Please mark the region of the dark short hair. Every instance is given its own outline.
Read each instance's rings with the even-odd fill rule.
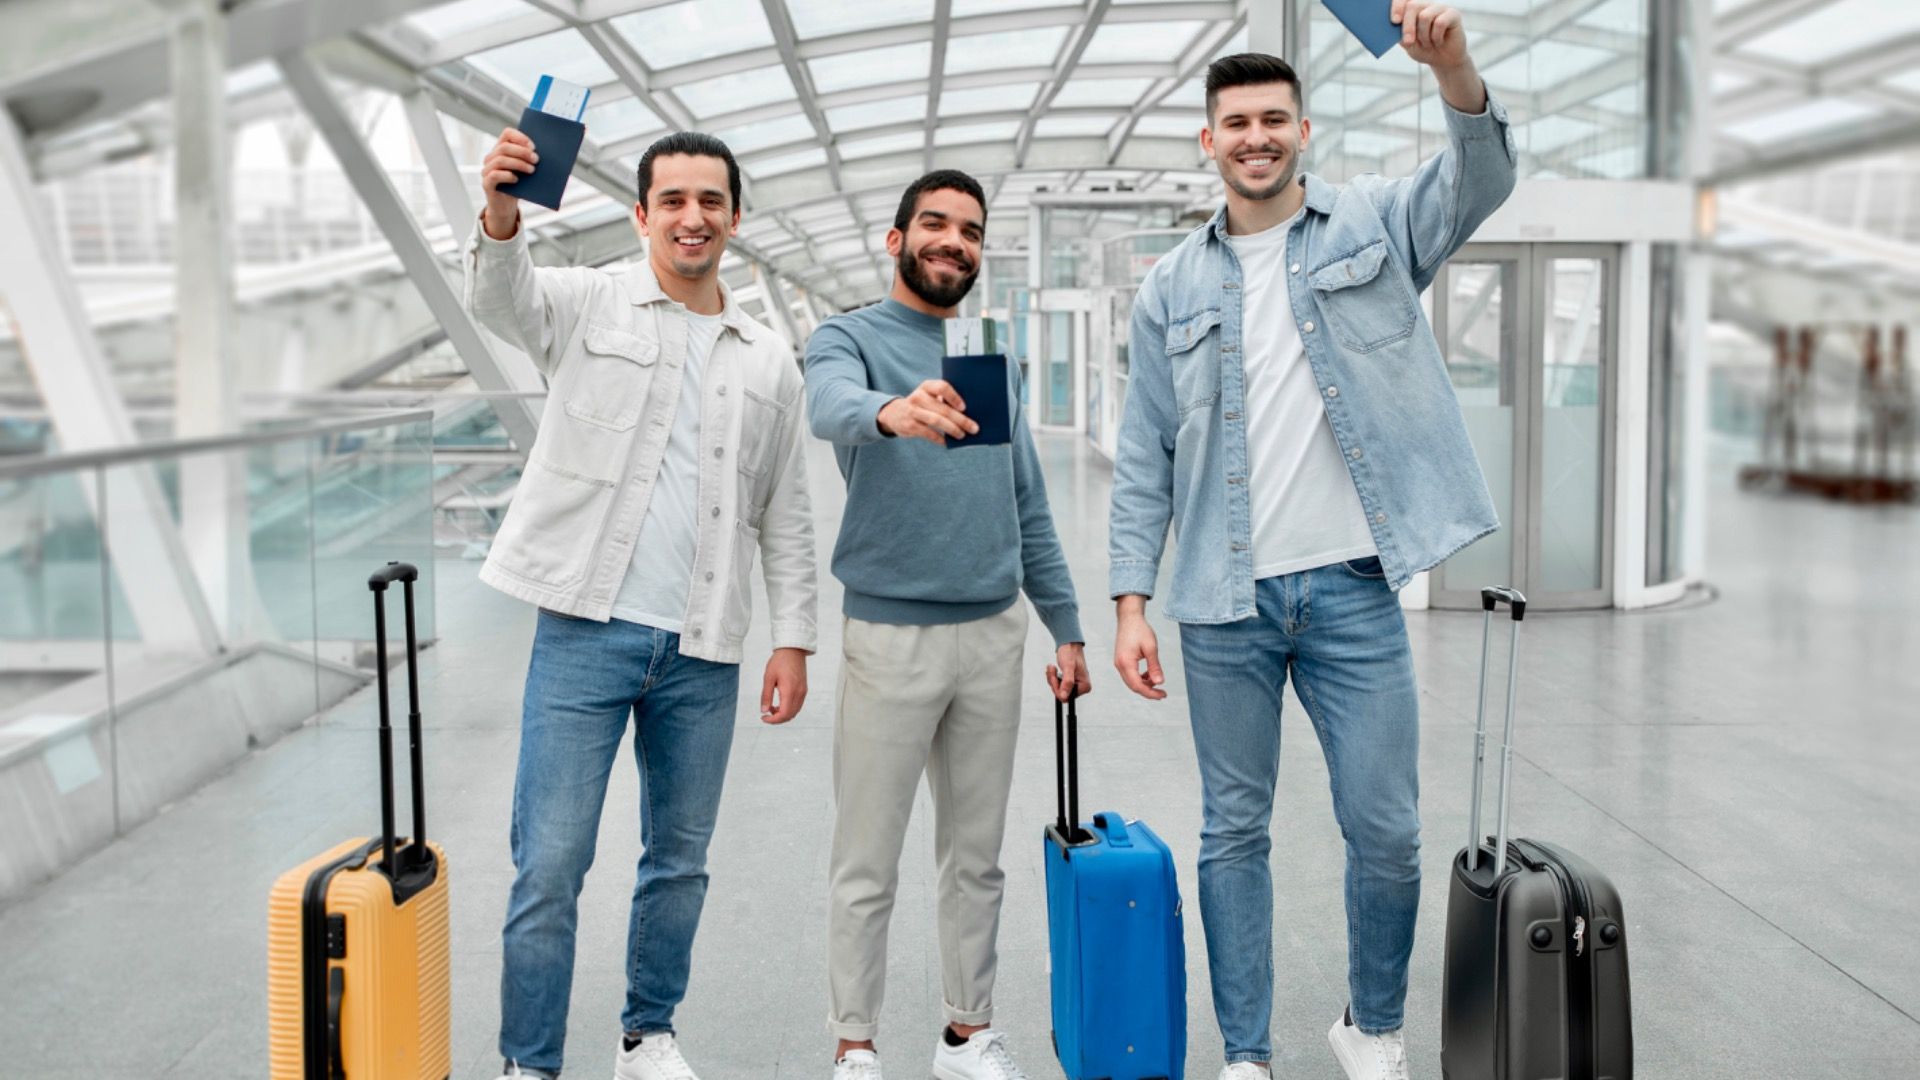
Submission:
[[[912,183],[904,192],[895,215],[893,227],[902,232],[906,231],[916,209],[919,197],[927,192],[941,190],[954,190],[971,196],[980,204],[982,212],[981,225],[985,225],[987,200],[982,186],[971,176],[958,170],[942,169],[927,173]]]
[[[724,142],[711,135],[698,132],[683,131],[670,133],[655,141],[642,155],[637,168],[637,202],[645,210],[652,179],[654,160],[662,155],[682,155],[714,157],[724,162],[727,168],[732,208],[736,211],[740,208],[742,185],[740,168],[731,151]]]
[[[1205,81],[1207,123],[1212,124],[1219,93],[1224,89],[1242,86],[1284,83],[1291,87],[1296,106],[1302,101],[1302,83],[1294,69],[1283,59],[1265,53],[1240,53],[1219,58],[1208,66]]]

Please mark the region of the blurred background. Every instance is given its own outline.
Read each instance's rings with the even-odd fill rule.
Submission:
[[[1105,597],[1105,491],[1129,374],[1127,313],[1146,270],[1220,204],[1221,180],[1197,147],[1207,63],[1250,48],[1286,56],[1301,70],[1314,136],[1305,167],[1330,180],[1408,172],[1447,143],[1433,78],[1397,50],[1376,61],[1314,0],[11,0],[0,6],[0,787],[0,1074],[31,1076],[261,1076],[260,905],[272,873],[367,825],[374,651],[364,575],[390,558],[421,565],[430,715],[471,758],[438,761],[440,815],[485,879],[468,893],[455,1073],[488,1077],[508,786],[530,611],[478,588],[475,578],[538,424],[545,386],[529,360],[462,310],[460,253],[480,204],[478,163],[545,74],[592,87],[585,145],[563,205],[525,214],[538,263],[610,267],[645,257],[630,221],[638,156],[669,130],[706,130],[730,144],[746,176],[743,222],[722,266],[734,298],[795,350],[824,318],[884,297],[895,271],[882,243],[902,187],[931,167],[964,168],[990,193],[986,260],[965,312],[997,319],[1024,381],[1102,672],[1112,643]],[[1687,984],[1683,947],[1724,951],[1683,933],[1665,963],[1701,1017],[1745,1017],[1709,1041],[1688,1021],[1643,1043],[1662,1076],[1910,1075],[1920,1041],[1920,956],[1884,936],[1916,917],[1915,668],[1920,666],[1920,376],[1920,6],[1901,0],[1463,0],[1473,57],[1511,118],[1521,184],[1424,297],[1505,526],[1403,591],[1435,705],[1435,731],[1469,714],[1479,585],[1511,581],[1545,612],[1538,706],[1573,717],[1574,742],[1541,738],[1531,762],[1628,835],[1693,875],[1639,901],[1649,919],[1679,911],[1793,962]],[[838,478],[815,447],[827,637],[802,733],[728,796],[737,836],[755,807],[821,825],[837,629],[824,555],[838,522]],[[818,1065],[814,969],[760,966],[742,895],[705,932],[716,984],[760,974],[805,990],[754,998],[778,1038],[731,1043],[722,1076],[794,1075]],[[794,896],[824,891],[812,842],[735,853],[736,884],[790,878]],[[1182,717],[1155,712],[1143,748],[1164,737],[1169,799],[1193,801]],[[1804,872],[1819,865],[1856,878],[1861,898],[1824,909]],[[68,1033],[107,1021],[129,1044],[82,1050]],[[1044,739],[1032,738],[1032,811],[1044,812]],[[1465,751],[1437,740],[1432,775],[1461,773]],[[1860,1024],[1848,1058],[1810,1035]],[[1308,771],[1301,807],[1322,822],[1325,784]],[[1035,1075],[1048,1075],[1043,1026],[1023,1043]],[[211,996],[160,1004],[177,978]],[[191,865],[222,863],[201,896]],[[1773,986],[1766,1003],[1716,986]]]

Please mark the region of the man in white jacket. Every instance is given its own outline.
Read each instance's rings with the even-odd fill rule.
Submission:
[[[694,1080],[673,1036],[672,1015],[687,989],[691,949],[707,886],[705,867],[733,733],[754,550],[759,549],[771,611],[773,652],[762,680],[761,720],[780,725],[798,713],[806,694],[806,656],[816,649],[816,568],[803,454],[802,379],[787,344],[741,311],[719,277],[720,258],[739,221],[740,172],[726,145],[708,135],[676,132],[657,141],[640,160],[634,220],[649,256],[620,275],[589,268],[535,268],[514,199],[498,188],[535,168],[539,151],[524,133],[508,128],[483,163],[485,210],[466,250],[467,305],[481,322],[528,353],[550,378],[550,395],[519,487],[482,572],[482,581],[541,608],[525,691],[511,839],[516,870],[503,933],[500,1048],[508,1076],[559,1076],[571,988],[579,891],[591,862],[609,773],[632,716],[643,843],[629,929],[626,997],[615,1080]]]

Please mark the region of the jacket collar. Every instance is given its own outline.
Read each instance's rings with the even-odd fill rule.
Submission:
[[[623,280],[625,289],[632,304],[640,306],[673,301],[663,290],[649,261],[644,256],[630,264]],[[719,285],[723,300],[722,325],[739,335],[744,342],[751,343],[757,340],[761,328],[739,307],[725,280],[720,280]]]
[[[1332,214],[1339,190],[1312,173],[1301,174],[1299,182],[1305,189],[1304,205],[1308,210],[1325,215]],[[1224,201],[1207,225],[1213,236],[1224,243],[1228,238],[1226,218],[1227,209]]]

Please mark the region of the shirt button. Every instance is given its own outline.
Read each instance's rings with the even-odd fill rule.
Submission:
[[[1352,460],[1360,460],[1363,455],[1362,449],[1356,447],[1351,450],[1349,455]]]
[[[711,571],[707,571],[704,576],[704,580],[708,582],[713,582],[715,574]]]
[[[717,394],[722,397],[726,396],[727,390],[726,386],[722,385],[717,388]]]
[[[717,518],[721,512],[719,506],[712,507],[711,516]]]
[[[1290,273],[1297,274],[1301,271],[1302,267],[1301,264],[1296,262],[1291,265],[1290,269]]]
[[[697,639],[701,638],[703,635],[703,630],[696,627],[692,632],[692,636]]]
[[[1376,524],[1385,524],[1388,518],[1386,513],[1382,512],[1376,514],[1374,520]]]
[[[1309,334],[1314,332],[1315,328],[1315,324],[1311,321],[1306,321],[1302,327],[1302,331]]]
[[[724,447],[715,447],[714,452],[714,457],[717,459],[724,457]]]
[[[1327,397],[1332,398],[1337,398],[1339,395],[1339,391],[1336,385],[1335,387],[1328,387],[1325,392]]]

